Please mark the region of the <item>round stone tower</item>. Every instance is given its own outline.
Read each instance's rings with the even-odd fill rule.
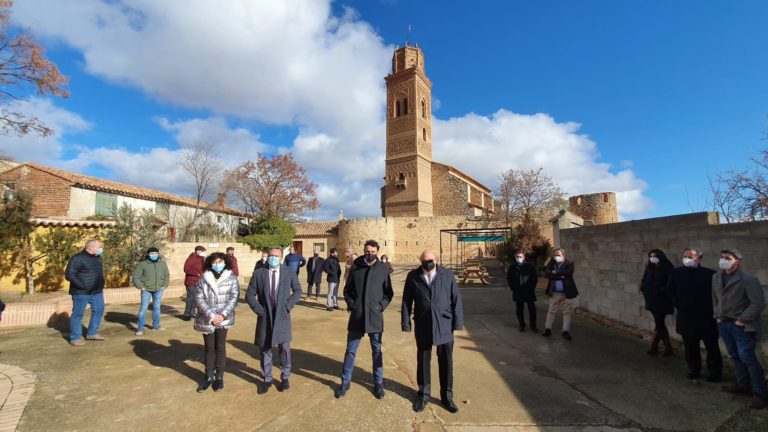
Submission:
[[[600,225],[618,222],[618,214],[616,196],[614,192],[603,192],[601,193],[587,194],[575,196],[569,198],[569,211],[579,216],[584,219],[586,226],[590,221],[595,225]]]

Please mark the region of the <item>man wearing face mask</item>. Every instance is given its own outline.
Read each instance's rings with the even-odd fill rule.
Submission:
[[[690,247],[683,251],[682,259],[683,265],[672,270],[669,276],[667,290],[677,311],[676,318],[676,332],[681,335],[684,345],[685,357],[688,367],[688,378],[694,380],[700,378],[702,365],[700,349],[700,345],[703,340],[706,351],[707,380],[711,382],[719,382],[722,377],[722,359],[719,347],[716,321],[713,317],[712,292],[712,278],[716,271],[700,266],[702,255],[698,249]]]
[[[340,281],[341,269],[338,257],[338,252],[336,248],[332,248],[330,251],[330,255],[323,265],[323,271],[327,274],[328,292],[326,304],[326,310],[331,311],[335,309],[339,309],[337,296],[338,292],[338,286]]]
[[[307,283],[308,285],[306,298],[309,299],[314,285],[315,288],[315,294],[314,299],[317,300],[320,292],[320,286],[322,279],[322,273],[325,260],[320,256],[318,251],[315,251],[312,257],[308,260],[307,267]]]
[[[565,250],[561,248],[554,249],[554,259],[549,262],[546,268],[545,273],[549,281],[545,294],[550,296],[549,304],[543,336],[547,337],[551,336],[551,330],[558,310],[561,309],[563,317],[562,330],[562,337],[567,340],[572,340],[570,333],[570,327],[572,319],[573,307],[573,299],[578,296],[578,291],[573,278],[574,268],[574,264],[566,258]]]
[[[723,339],[733,363],[736,374],[736,384],[723,390],[735,394],[755,394],[755,399],[749,407],[755,409],[768,409],[768,390],[766,389],[764,372],[756,355],[756,348],[762,332],[761,314],[765,307],[764,293],[760,281],[754,276],[741,270],[743,255],[738,249],[722,249],[719,264],[721,270],[712,277],[712,296],[714,316],[718,324],[719,334]]]
[[[364,245],[364,255],[356,259],[353,264],[343,291],[349,314],[347,343],[342,372],[341,384],[334,395],[338,398],[345,396],[350,386],[357,350],[364,334],[368,334],[372,352],[373,368],[374,396],[378,399],[384,398],[383,379],[383,361],[381,349],[383,326],[383,312],[391,301],[394,295],[388,270],[386,266],[378,260],[377,255],[380,245],[374,240],[367,240]]]
[[[234,247],[227,247],[226,249],[226,253],[228,256],[230,260],[231,264],[231,270],[232,274],[236,277],[239,277],[238,259],[234,256],[235,251]]]
[[[417,375],[418,393],[413,408],[417,413],[423,411],[430,397],[431,389],[431,361],[432,345],[436,346],[438,360],[441,402],[449,412],[456,413],[458,408],[453,401],[453,371],[452,356],[454,331],[463,329],[463,311],[461,297],[453,272],[443,267],[436,265],[434,252],[427,250],[420,255],[421,266],[409,272],[405,281],[401,311],[401,319],[402,331],[411,332],[411,314],[415,325],[415,335],[417,347]]]
[[[266,252],[262,252],[262,256],[260,260],[256,262],[255,266],[254,271],[259,269],[262,268],[267,268],[269,267],[267,262],[268,258],[268,253]]]
[[[246,301],[257,315],[257,323],[255,335],[255,344],[260,348],[260,363],[265,382],[258,386],[257,394],[265,394],[271,388],[273,379],[272,368],[273,347],[278,347],[281,363],[281,381],[277,391],[285,391],[289,389],[289,379],[291,372],[291,355],[290,344],[292,337],[291,321],[290,312],[301,297],[301,288],[296,274],[289,266],[281,265],[282,249],[278,247],[274,247],[269,250],[268,263],[269,267],[255,270],[253,274],[246,293]]]
[[[101,256],[104,251],[102,242],[98,240],[89,240],[86,244],[84,250],[73,256],[69,259],[65,272],[65,279],[70,282],[69,293],[72,297],[73,308],[70,320],[70,330],[69,341],[72,346],[81,346],[86,345],[82,340],[82,320],[86,307],[90,306],[91,313],[86,340],[101,341],[106,339],[98,334],[104,310],[104,303],[103,292],[105,281]]]
[[[186,288],[186,301],[185,310],[182,319],[189,322],[195,310],[195,292],[199,281],[204,271],[205,254],[206,248],[198,244],[188,257],[185,262],[184,267],[185,279],[184,283]]]
[[[523,252],[519,250],[514,252],[514,261],[510,265],[507,276],[508,286],[513,294],[513,300],[516,304],[516,314],[518,319],[520,332],[524,332],[526,327],[524,313],[525,306],[527,305],[531,330],[537,333],[536,316],[536,305],[535,307],[536,296],[535,291],[538,279],[535,268],[525,260],[525,256]]]
[[[139,336],[143,335],[146,315],[150,299],[152,300],[153,309],[152,318],[153,330],[162,331],[166,329],[160,325],[160,317],[161,305],[164,289],[168,286],[169,280],[169,273],[168,268],[164,260],[160,258],[159,251],[157,247],[151,247],[147,249],[146,258],[139,263],[133,273],[132,278],[134,285],[141,291],[141,302],[138,314],[136,335]]]

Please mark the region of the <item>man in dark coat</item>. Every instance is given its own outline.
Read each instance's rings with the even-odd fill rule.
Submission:
[[[326,307],[327,311],[331,311],[334,309],[339,309],[337,296],[341,273],[341,269],[338,257],[338,251],[335,247],[330,250],[330,257],[324,262],[323,271],[327,274],[328,292]]]
[[[513,294],[513,300],[516,304],[516,314],[519,324],[519,331],[524,332],[526,327],[524,315],[524,308],[526,304],[529,312],[530,327],[532,331],[537,332],[536,317],[536,305],[535,307],[536,296],[535,291],[538,278],[534,266],[526,261],[524,253],[518,249],[514,254],[514,262],[511,263],[507,274],[507,279],[508,285]]]
[[[367,240],[364,245],[364,251],[365,255],[355,260],[343,291],[345,301],[350,315],[348,325],[347,343],[343,366],[341,384],[336,393],[337,398],[343,397],[348,391],[354,367],[356,353],[363,335],[367,333],[370,341],[373,361],[374,396],[380,400],[384,397],[383,380],[383,362],[381,348],[381,344],[383,328],[383,312],[391,301],[394,295],[388,269],[377,257],[379,246],[375,240]]]
[[[574,271],[574,263],[567,259],[565,250],[561,248],[554,249],[554,258],[546,265],[545,274],[548,280],[548,285],[545,291],[546,295],[550,296],[549,304],[543,336],[547,337],[551,336],[551,329],[557,314],[558,309],[562,310],[563,319],[562,328],[562,337],[567,340],[571,340],[570,329],[572,319],[573,307],[573,299],[578,296],[578,291],[573,277]]]
[[[701,254],[699,250],[694,248],[686,248],[683,253],[683,266],[673,269],[670,273],[667,290],[677,311],[676,324],[676,331],[683,337],[685,356],[689,371],[687,375],[689,379],[696,379],[700,377],[701,365],[700,342],[703,341],[707,354],[707,381],[718,382],[722,377],[722,359],[718,342],[718,332],[716,322],[713,316],[712,291],[712,276],[716,274],[714,270],[700,266]]]
[[[239,272],[238,261],[234,254],[236,252],[235,251],[234,247],[227,247],[226,249],[226,253],[229,257],[231,264],[231,270],[232,274],[236,277],[239,277]]]
[[[262,252],[262,256],[260,260],[256,262],[254,269],[254,271],[259,269],[262,268],[268,268],[269,266],[267,262],[268,257],[268,253],[266,252]]]
[[[431,354],[433,345],[437,346],[441,403],[452,413],[458,412],[458,408],[453,401],[453,364],[452,360],[453,342],[453,331],[463,329],[463,309],[459,290],[452,271],[436,265],[434,251],[424,251],[421,256],[421,267],[409,272],[405,281],[401,311],[401,319],[402,331],[411,332],[411,314],[415,325],[415,336],[417,347],[417,373],[418,395],[413,407],[416,412],[423,411],[431,393]]]
[[[278,247],[272,247],[269,252],[268,263],[270,268],[262,268],[254,271],[246,293],[246,301],[257,315],[257,322],[255,336],[255,343],[260,349],[260,362],[265,382],[258,387],[258,394],[265,394],[272,385],[272,348],[278,346],[281,363],[281,382],[278,390],[284,391],[289,389],[289,380],[291,369],[291,359],[290,342],[292,337],[290,311],[301,298],[301,289],[297,276],[289,267],[280,265],[282,254],[282,249]]]
[[[83,346],[82,335],[82,320],[86,307],[90,305],[91,313],[86,340],[102,341],[106,339],[98,334],[104,310],[104,302],[103,291],[105,284],[102,259],[103,243],[98,240],[89,240],[86,244],[84,250],[73,256],[68,261],[65,272],[65,279],[70,282],[69,293],[72,297],[73,308],[70,320],[70,330],[69,341],[72,346]]]
[[[307,298],[308,300],[312,292],[313,284],[315,287],[315,294],[314,299],[317,300],[320,292],[320,286],[322,279],[323,266],[325,259],[319,256],[319,252],[315,251],[312,257],[307,261]]]
[[[200,245],[195,247],[194,252],[189,255],[185,262],[184,267],[185,279],[184,283],[186,288],[186,301],[185,310],[182,319],[189,322],[195,311],[195,293],[198,282],[204,271],[204,264],[206,248]]]

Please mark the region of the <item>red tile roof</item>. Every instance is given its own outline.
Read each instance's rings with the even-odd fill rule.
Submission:
[[[338,236],[339,221],[331,221],[329,222],[315,222],[293,223],[293,225],[296,231],[295,237],[321,237]]]

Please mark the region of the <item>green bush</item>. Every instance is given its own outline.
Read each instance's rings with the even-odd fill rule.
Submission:
[[[292,242],[295,235],[295,228],[288,222],[278,218],[271,218],[263,220],[257,221],[251,223],[250,230],[251,234],[239,239],[241,243],[248,245],[253,249],[257,249],[262,250],[272,246],[288,247]]]

